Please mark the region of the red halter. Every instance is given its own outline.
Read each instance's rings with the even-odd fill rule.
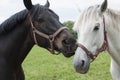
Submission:
[[[85,46],[80,43],[77,43],[78,47],[82,48],[91,59],[93,61],[94,61],[96,57],[101,53],[99,52],[105,51],[107,49],[108,52],[110,52],[107,38],[107,32],[105,28],[106,27],[105,24],[105,17],[103,15],[103,19],[104,29],[104,41],[101,47],[97,50],[95,55],[93,55],[91,51],[88,50]]]

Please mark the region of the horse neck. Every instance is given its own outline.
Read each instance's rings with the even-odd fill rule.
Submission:
[[[17,61],[21,63],[19,64],[21,64],[30,51],[34,45],[34,42],[32,38],[31,29],[31,25],[30,24],[25,26],[27,27],[26,30],[25,36],[26,34],[26,36],[24,41],[22,42],[23,44],[21,47],[21,49],[19,53],[18,60],[20,61]]]
[[[10,45],[8,43],[9,48],[8,46],[8,51],[10,49],[12,50],[8,53],[11,55],[15,55],[13,57],[9,56],[8,56],[10,60],[11,58],[11,62],[16,64],[17,66],[21,65],[23,61],[31,49],[34,45],[33,39],[31,37],[31,33],[30,29],[31,29],[30,25],[26,24],[26,21],[24,21],[21,25],[17,26],[13,32],[9,34],[11,35],[8,36],[9,39],[9,37],[14,40],[17,40],[15,41],[9,41]],[[14,62],[15,61],[17,62]]]
[[[112,10],[107,10],[109,11],[105,13],[105,17],[106,21],[105,19],[106,24],[106,28],[108,37],[108,41],[110,50],[110,54],[113,59],[118,63],[119,63],[120,66],[119,60],[120,62],[120,57],[119,59],[120,53],[119,54],[120,50],[120,46],[119,44],[120,38],[120,34],[119,36],[120,32],[120,22],[119,24],[120,18],[120,13],[117,12]]]

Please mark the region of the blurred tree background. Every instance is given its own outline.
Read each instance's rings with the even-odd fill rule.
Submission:
[[[74,36],[76,39],[77,37],[77,33],[72,30],[72,29],[74,25],[74,21],[67,21],[62,24],[67,27],[68,27],[70,31]]]

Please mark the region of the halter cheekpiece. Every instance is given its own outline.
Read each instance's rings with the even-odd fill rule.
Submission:
[[[37,34],[42,37],[46,38],[49,42],[50,44],[50,48],[47,49],[53,54],[57,54],[56,55],[59,53],[55,53],[54,46],[53,46],[55,38],[58,34],[64,30],[65,30],[69,29],[67,27],[63,27],[59,28],[56,32],[50,35],[45,34],[37,30],[33,24],[31,17],[29,18],[30,20],[30,22],[32,29],[33,36],[35,44],[39,45],[38,44],[38,42],[36,38],[36,34]]]

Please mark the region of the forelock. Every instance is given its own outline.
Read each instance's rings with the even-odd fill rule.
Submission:
[[[94,5],[96,6],[91,6],[84,10],[80,15],[74,25],[73,30],[75,31],[79,30],[79,28],[81,24],[86,22],[91,19],[95,18],[98,13],[99,5]]]

